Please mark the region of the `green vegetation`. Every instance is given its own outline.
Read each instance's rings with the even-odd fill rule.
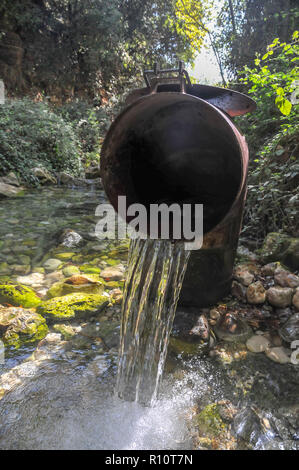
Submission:
[[[80,158],[80,144],[72,126],[52,111],[46,103],[36,103],[27,98],[20,100],[8,100],[5,104],[0,106],[0,174],[4,175],[10,171],[16,172],[22,180],[30,184],[34,184],[38,182],[31,169],[40,166],[54,172],[65,171],[78,176],[82,170]]]
[[[20,306],[29,308],[38,306],[41,302],[41,300],[36,294],[33,290],[26,286],[18,285],[0,285],[0,304],[7,304],[15,306]]]
[[[100,160],[101,145],[111,121],[122,107],[127,93],[132,89],[143,85],[142,71],[158,61],[162,67],[175,65],[179,59],[192,63],[206,42],[214,53],[222,79],[222,85],[249,94],[257,103],[257,111],[236,121],[248,140],[251,156],[248,181],[249,187],[245,212],[243,235],[260,243],[268,232],[284,232],[294,237],[297,229],[296,207],[298,203],[298,95],[298,26],[299,10],[297,0],[225,0],[221,3],[214,0],[110,0],[25,0],[2,0],[0,8],[0,76],[5,82],[8,98],[5,105],[0,105],[0,176],[12,171],[28,186],[40,183],[31,169],[41,167],[53,174],[63,171],[74,176],[84,176],[90,165],[93,178]],[[7,275],[7,266],[3,265],[0,270],[3,275]]]
[[[299,33],[295,30],[289,43],[282,42],[277,38],[267,47],[263,56],[257,54],[254,68],[245,67],[241,73],[241,80],[257,103],[257,111],[250,116],[239,119],[239,123],[248,139],[251,152],[256,152],[250,173],[244,233],[255,239],[262,239],[270,231],[284,231],[290,234],[296,234],[298,219],[297,215],[299,166],[298,164],[299,145],[298,108],[296,94],[298,90],[298,73]]]

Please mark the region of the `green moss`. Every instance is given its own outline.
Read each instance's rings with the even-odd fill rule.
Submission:
[[[0,325],[1,329],[4,333],[1,338],[5,345],[18,349],[22,345],[38,341],[44,338],[48,332],[48,327],[45,320],[42,316],[31,310],[27,310],[15,308],[4,308],[0,313]]]
[[[217,404],[210,404],[205,407],[199,414],[195,416],[194,421],[197,428],[200,434],[208,435],[213,436],[217,436],[223,432],[227,428],[221,417],[219,413],[219,408]]]
[[[110,289],[119,288],[123,288],[125,283],[125,281],[106,281],[102,278],[100,277],[99,279],[104,283],[105,287],[109,287]]]
[[[66,281],[59,281],[53,284],[46,294],[48,298],[60,297],[68,294],[75,293],[99,294],[102,294],[104,290],[104,284],[101,282],[93,279],[89,276],[86,276],[86,283],[77,285],[70,284]],[[88,283],[88,279],[92,280],[92,282]]]
[[[50,320],[56,320],[54,321],[69,319],[76,317],[83,317],[88,314],[100,312],[109,302],[109,298],[105,296],[94,294],[87,294],[80,293],[76,294],[70,294],[60,297],[53,298],[42,303],[38,308],[38,312]]]
[[[0,273],[1,275],[5,275],[10,274],[11,270],[9,266],[6,262],[2,262],[1,264],[0,262]]]
[[[73,252],[62,252],[60,253],[55,253],[55,258],[56,258],[63,261],[73,259],[71,258],[77,254]]]
[[[20,285],[0,285],[0,302],[1,304],[5,303],[16,306],[30,307],[34,307],[38,306],[41,302],[41,300],[32,289],[26,286]]]
[[[62,270],[64,275],[64,276],[69,277],[75,274],[80,274],[80,270],[77,266],[69,265],[71,266],[67,266]]]
[[[82,265],[81,264],[80,269],[83,273],[98,274],[101,272],[101,269],[90,265]]]

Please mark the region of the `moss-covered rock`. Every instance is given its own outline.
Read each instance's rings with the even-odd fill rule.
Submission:
[[[89,314],[97,313],[104,309],[109,304],[109,299],[107,296],[92,294],[77,293],[73,294],[70,294],[60,297],[53,298],[42,303],[38,308],[38,312],[50,320],[55,321],[75,318],[81,318]]]
[[[62,261],[66,261],[72,259],[72,257],[76,255],[76,253],[72,252],[62,252],[60,253],[55,253],[55,257],[60,260]]]
[[[31,343],[42,339],[46,336],[48,329],[45,319],[40,315],[31,309],[26,310],[22,308],[8,307],[10,308],[0,307],[0,336],[5,345],[17,348],[24,344]]]
[[[104,284],[100,281],[96,279],[91,276],[83,275],[76,275],[76,274],[62,281],[57,282],[53,284],[47,293],[47,297],[50,298],[58,297],[73,293],[101,294],[103,293],[104,289]]]
[[[80,269],[76,266],[73,265],[67,266],[62,270],[65,277],[71,277],[73,275],[78,274],[80,273]]]
[[[82,265],[81,264],[80,269],[83,273],[95,274],[99,274],[101,271],[101,269],[91,265]]]
[[[1,263],[0,264],[0,274],[3,275],[7,275],[11,273],[11,270],[8,264],[9,263],[3,262]]]
[[[41,300],[32,289],[26,286],[20,285],[0,285],[0,304],[9,304],[15,306],[29,307],[34,307],[38,306],[41,302]]]
[[[291,238],[285,234],[274,232],[270,232],[265,239],[262,247],[259,251],[259,257],[262,263],[269,263],[275,261],[279,261],[290,269],[294,271],[299,269],[299,238]]]
[[[226,430],[226,426],[220,415],[219,411],[219,407],[217,403],[215,403],[206,406],[200,413],[195,416],[194,421],[195,425],[197,428],[200,434],[211,436],[217,436]]]

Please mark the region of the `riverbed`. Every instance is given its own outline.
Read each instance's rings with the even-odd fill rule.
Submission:
[[[38,272],[37,282],[29,284],[42,302],[47,301],[49,290],[68,279],[64,273],[71,268],[91,282],[103,282],[104,294],[109,301],[103,310],[63,321],[47,321],[48,331],[42,339],[5,348],[5,358],[0,367],[0,449],[260,449],[299,449],[298,417],[299,413],[298,396],[299,374],[297,365],[275,363],[264,355],[249,352],[243,343],[216,342],[211,349],[194,348],[186,350],[183,343],[173,341],[170,346],[160,395],[153,407],[146,407],[134,402],[125,402],[113,395],[117,369],[121,298],[127,266],[126,261],[128,241],[98,240],[95,235],[96,218],[95,209],[99,203],[105,202],[104,191],[71,189],[59,187],[26,191],[23,197],[0,200],[0,284],[17,283]],[[76,232],[82,239],[78,246],[61,246],[61,234],[67,229]],[[101,278],[102,272],[111,268],[120,273],[119,279],[111,281],[109,277]],[[44,269],[49,258],[61,261],[54,270]]]

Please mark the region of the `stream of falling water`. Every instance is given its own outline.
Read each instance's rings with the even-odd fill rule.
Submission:
[[[190,252],[186,251],[183,242],[173,243],[167,240],[133,239],[131,242],[128,262],[129,266],[122,309],[121,336],[116,393],[119,397],[129,401],[136,401],[143,404],[152,405],[156,399],[163,372],[169,338],[175,314],[177,304]]]

